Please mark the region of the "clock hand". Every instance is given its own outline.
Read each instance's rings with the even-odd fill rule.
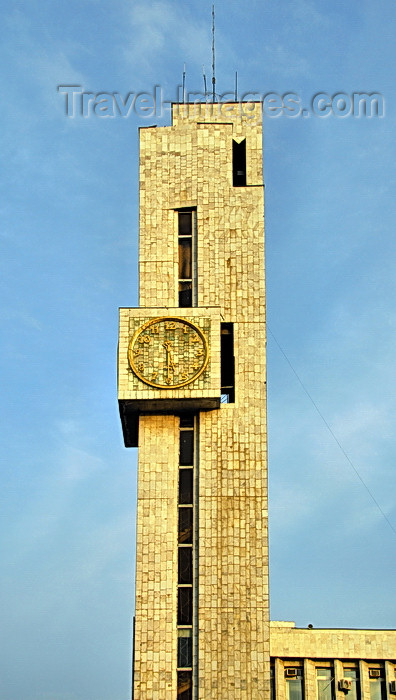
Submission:
[[[163,344],[163,348],[164,346],[166,350],[167,372],[167,378],[171,380],[171,374],[172,374],[174,370],[174,366],[173,357],[170,349],[172,345],[171,341],[165,341]]]
[[[169,377],[169,372],[174,372],[175,366],[173,360],[173,356],[171,352],[169,350],[168,357],[168,375]]]

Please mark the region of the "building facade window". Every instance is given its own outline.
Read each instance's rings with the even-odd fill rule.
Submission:
[[[324,667],[317,667],[316,670],[317,692],[317,700],[334,700],[334,674],[332,666],[328,666]]]
[[[343,678],[351,681],[351,688],[348,692],[348,700],[360,700],[360,689],[359,670],[357,664],[353,666],[344,666],[343,674]]]
[[[384,669],[383,665],[377,664],[369,668],[369,674],[370,700],[386,700],[386,693],[385,676]]]
[[[303,675],[303,668],[300,666],[286,666],[285,669],[286,697],[287,700],[303,700],[304,696]]]

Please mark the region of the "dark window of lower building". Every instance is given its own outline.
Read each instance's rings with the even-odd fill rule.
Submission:
[[[334,700],[334,673],[332,667],[328,666],[328,667],[316,667],[317,689],[317,694],[318,700]]]
[[[385,677],[384,670],[383,666],[378,665],[369,668],[370,690],[370,700],[386,700],[386,696]]]
[[[354,667],[345,666],[343,670],[343,678],[351,681],[351,688],[348,692],[347,696],[348,700],[360,700],[360,690],[359,675],[358,664]]]
[[[275,691],[275,668],[273,663],[271,663],[270,670],[270,700],[275,700],[276,696]]]
[[[304,695],[303,680],[303,671],[302,667],[298,667],[286,666],[285,669],[286,695],[287,700],[303,700]]]

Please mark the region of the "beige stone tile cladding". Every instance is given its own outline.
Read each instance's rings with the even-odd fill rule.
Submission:
[[[175,308],[141,308],[120,308],[119,315],[118,378],[118,400],[171,399],[180,399],[200,397],[220,397],[220,309],[211,307],[187,309]],[[204,373],[194,382],[178,389],[157,389],[146,384],[138,379],[130,369],[128,361],[128,349],[130,340],[138,328],[147,321],[162,317],[179,317],[189,320],[202,330],[210,345],[210,354],[208,366]]]
[[[176,630],[177,548],[175,544],[177,529],[177,468],[179,441],[179,420],[173,416],[141,416],[139,420],[139,459],[137,525],[136,589],[134,699],[141,700],[174,698],[176,683],[176,652],[177,646]]]
[[[281,627],[275,622],[271,622],[271,656],[319,659],[329,658],[338,659],[346,658],[353,659],[375,659],[380,660],[396,658],[396,630],[327,629],[309,629],[299,628],[283,623]]]

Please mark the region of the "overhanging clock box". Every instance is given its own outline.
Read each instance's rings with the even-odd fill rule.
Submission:
[[[139,413],[181,413],[185,411],[213,410],[219,408],[221,395],[220,364],[220,307],[171,308],[167,307],[152,308],[121,308],[119,314],[118,383],[118,398],[125,446],[137,446],[138,420]]]

